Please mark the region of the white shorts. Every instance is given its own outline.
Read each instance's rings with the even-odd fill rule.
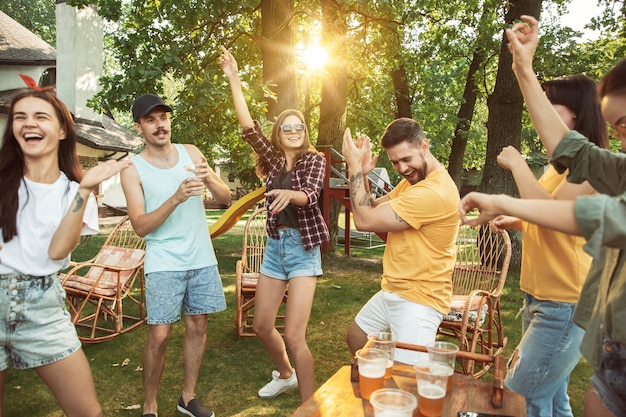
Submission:
[[[409,301],[396,294],[380,290],[364,305],[355,318],[356,324],[367,334],[380,331],[390,331],[394,340],[414,344],[424,345],[435,340],[438,328],[444,316],[433,308]],[[411,365],[420,360],[428,360],[427,354],[403,349],[396,349],[394,359],[398,362]]]

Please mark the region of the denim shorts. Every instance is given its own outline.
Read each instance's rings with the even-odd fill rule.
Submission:
[[[612,412],[615,416],[626,416],[626,345],[608,339],[604,339],[603,344],[603,361],[601,369],[595,371],[591,379],[591,382],[599,396],[608,410]]]
[[[321,259],[320,246],[318,245],[308,250],[304,248],[299,230],[295,228],[290,228],[286,229],[278,229],[279,239],[267,238],[266,249],[260,272],[264,275],[275,279],[286,280],[297,277],[320,277],[323,273],[321,263]]]
[[[57,274],[39,277],[16,274],[0,275],[0,371],[8,369],[9,357],[14,369],[27,369],[50,364],[65,358],[79,350],[81,345],[74,326],[65,305],[65,292],[62,287],[60,278]]]
[[[152,325],[161,324],[169,324],[179,321],[181,317],[181,309],[184,309],[186,315],[199,315],[218,312],[226,309],[224,293],[217,265],[186,271],[163,271],[148,273],[145,280],[146,298],[146,304],[148,317],[147,322]]]

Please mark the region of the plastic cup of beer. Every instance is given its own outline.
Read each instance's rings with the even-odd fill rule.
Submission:
[[[428,352],[429,360],[431,361],[440,362],[450,367],[447,388],[447,392],[449,392],[452,386],[452,381],[455,367],[456,355],[459,349],[459,347],[453,343],[442,341],[433,341],[425,345]]]
[[[423,416],[430,417],[439,417],[442,415],[447,383],[449,376],[449,366],[439,362],[429,361],[422,361],[414,364],[414,368],[416,372],[419,411]]]
[[[358,364],[360,392],[363,399],[369,400],[372,393],[378,389],[383,388],[385,371],[386,371],[388,353],[380,349],[370,348],[364,348],[356,351],[356,356]]]
[[[384,379],[388,379],[392,377],[392,370],[394,362],[395,346],[396,342],[392,338],[392,334],[389,332],[377,332],[368,334],[368,342],[367,346],[371,348],[381,349],[388,353],[388,359],[386,371]]]
[[[370,397],[370,402],[373,407],[375,417],[412,417],[414,411],[417,406],[417,398],[409,392],[393,388],[383,388],[373,392]]]

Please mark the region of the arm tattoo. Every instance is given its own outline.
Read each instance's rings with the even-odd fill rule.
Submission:
[[[398,214],[394,212],[395,216],[397,221],[401,223],[406,223]]]
[[[74,199],[75,203],[75,208],[74,206],[73,212],[75,212],[79,211],[82,207],[84,203],[84,199],[82,198],[78,192],[77,192]]]
[[[363,176],[362,172],[358,172],[357,174],[350,177],[350,194],[351,204],[356,205],[357,192],[360,190],[360,186],[363,182]],[[372,206],[372,199],[370,194],[368,190],[368,183],[367,181],[363,184],[365,189],[365,193],[359,201],[358,206]]]

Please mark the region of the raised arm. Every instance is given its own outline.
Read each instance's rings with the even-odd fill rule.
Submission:
[[[48,252],[49,257],[54,260],[62,259],[68,256],[71,251],[78,245],[83,225],[83,218],[88,198],[95,188],[103,181],[128,168],[132,163],[128,160],[117,161],[111,160],[97,166],[89,170],[85,175],[80,184],[73,201],[54,234],[51,240]]]
[[[250,114],[243,92],[238,72],[237,62],[231,53],[225,48],[221,46],[222,52],[220,59],[220,66],[224,73],[228,78],[232,94],[234,106],[239,122],[244,130],[254,126],[253,120]]]
[[[513,63],[512,67],[517,79],[532,121],[545,148],[550,156],[560,141],[569,130],[566,124],[562,121],[544,93],[532,67],[532,63],[538,42],[538,22],[533,16],[521,15],[522,22],[514,24],[512,28],[506,29],[505,33],[509,41],[509,49],[513,56]]]
[[[369,185],[368,175],[372,168],[372,163],[376,162],[370,155],[370,142],[368,136],[360,135],[355,143],[348,128],[344,131],[342,150],[345,160],[348,166],[350,189],[350,200],[355,226],[358,230],[374,232],[389,232],[405,230],[412,227],[396,214],[389,204],[382,204],[390,200],[388,195],[374,201]]]
[[[501,194],[494,195],[472,192],[461,199],[459,208],[462,223],[474,226],[487,223],[500,215],[513,216],[528,222],[565,233],[581,236],[581,232],[576,221],[574,209],[575,205],[575,200],[530,200],[516,198]],[[467,216],[474,209],[478,209],[480,214],[476,217]]]

